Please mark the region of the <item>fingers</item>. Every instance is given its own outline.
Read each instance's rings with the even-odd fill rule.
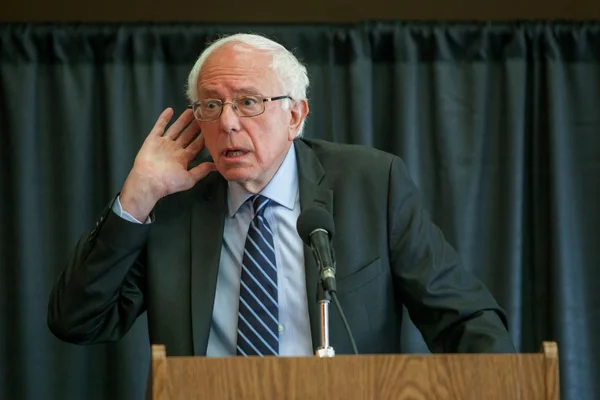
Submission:
[[[165,132],[164,136],[172,139],[176,139],[185,128],[194,119],[192,109],[186,109],[169,129]]]
[[[205,145],[205,140],[204,135],[201,134],[187,146],[187,150],[191,152],[194,156],[204,149]]]
[[[177,138],[176,141],[180,146],[184,148],[188,146],[196,137],[200,129],[198,124],[192,121]]]
[[[169,107],[162,112],[150,133],[150,135],[158,136],[162,136],[164,132],[167,125],[171,119],[174,113],[173,109]]]
[[[196,182],[202,179],[212,171],[216,171],[216,167],[214,163],[210,162],[204,162],[193,168],[189,171],[196,181]]]

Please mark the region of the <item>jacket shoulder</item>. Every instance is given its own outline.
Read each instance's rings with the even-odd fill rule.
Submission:
[[[364,145],[354,144],[337,143],[316,139],[308,139],[302,138],[301,142],[310,148],[326,170],[333,169],[342,169],[347,172],[355,170],[362,170],[381,171],[382,169],[389,171],[392,161],[400,158],[393,154]]]

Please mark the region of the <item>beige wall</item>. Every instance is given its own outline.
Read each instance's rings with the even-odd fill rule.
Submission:
[[[338,22],[372,20],[504,20],[527,19],[600,19],[600,0],[361,0],[298,0],[294,1],[274,0],[166,0],[160,1],[144,0],[7,0],[0,9],[0,21],[80,21],[87,22],[120,21],[258,22]]]

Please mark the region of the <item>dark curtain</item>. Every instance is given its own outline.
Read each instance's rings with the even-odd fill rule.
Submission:
[[[521,352],[538,352],[543,340],[555,340],[559,343],[562,396],[569,400],[594,399],[600,392],[600,152],[600,24],[535,22],[502,24],[472,23],[366,23],[350,25],[166,25],[144,24],[106,25],[0,25],[0,399],[141,399],[148,367],[149,346],[144,315],[120,343],[81,347],[63,343],[52,337],[45,323],[48,294],[78,237],[91,227],[102,208],[120,189],[140,145],[164,107],[173,106],[178,114],[185,109],[184,87],[188,72],[209,39],[237,31],[263,33],[291,48],[308,67],[311,81],[309,97],[311,111],[305,136],[376,147],[402,156],[424,195],[429,212],[462,256],[465,266],[481,277],[508,313],[512,337]],[[408,323],[403,332],[406,352],[427,352],[419,333]]]

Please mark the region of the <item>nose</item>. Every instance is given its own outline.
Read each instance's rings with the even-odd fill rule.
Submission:
[[[228,133],[236,132],[240,130],[240,119],[239,117],[233,108],[234,106],[230,103],[223,104],[223,109],[221,114],[220,119],[222,130]]]

